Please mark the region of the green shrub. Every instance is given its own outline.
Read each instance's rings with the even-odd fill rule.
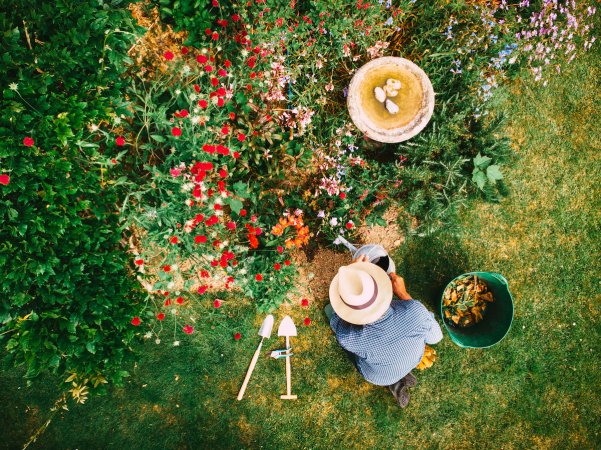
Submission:
[[[88,139],[93,128],[126,112],[121,95],[127,50],[131,45],[130,35],[124,31],[134,29],[125,1],[100,2],[60,0],[56,2],[36,2],[14,1],[3,4],[0,22],[2,36],[1,47],[0,84],[3,88],[0,103],[0,172],[10,175],[10,183],[0,187],[0,265],[4,274],[0,280],[0,321],[3,344],[17,364],[25,364],[28,379],[48,370],[60,374],[75,372],[78,378],[93,376],[98,380],[119,381],[125,373],[120,367],[133,334],[130,323],[137,310],[140,296],[127,269],[128,260],[122,247],[117,210],[123,198],[123,186],[115,181],[118,166],[109,162],[117,157],[114,137],[108,146]],[[28,136],[36,143],[28,147],[22,142]]]

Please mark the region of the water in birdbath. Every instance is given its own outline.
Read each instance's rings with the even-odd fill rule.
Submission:
[[[365,78],[359,89],[359,96],[363,113],[375,124],[384,129],[395,129],[408,125],[419,113],[422,106],[424,96],[421,81],[416,75],[405,68],[391,66],[389,67],[376,67],[365,74]],[[385,86],[388,79],[398,79],[401,83],[401,87],[395,97],[388,97],[388,99],[396,104],[400,110],[395,114],[389,113],[384,104],[377,100],[374,93],[374,88]]]

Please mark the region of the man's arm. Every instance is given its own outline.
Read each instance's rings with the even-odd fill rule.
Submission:
[[[430,318],[429,316],[430,329],[425,336],[425,342],[431,345],[435,344],[442,340],[443,337],[441,329],[438,323],[435,319],[433,314],[429,312]]]

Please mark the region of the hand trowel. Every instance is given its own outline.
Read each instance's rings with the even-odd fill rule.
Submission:
[[[270,313],[264,320],[258,332],[259,336],[261,336],[261,340],[254,355],[252,359],[241,388],[237,397],[237,401],[242,399],[249,381],[258,359],[260,354],[263,342],[265,338],[270,338],[274,322],[274,317]]]

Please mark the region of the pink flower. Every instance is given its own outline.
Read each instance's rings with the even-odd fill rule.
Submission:
[[[10,176],[6,174],[2,174],[1,176],[0,174],[0,184],[4,185],[8,185],[10,182]]]
[[[182,329],[183,332],[190,335],[191,334],[193,333],[194,329],[195,328],[189,325],[185,325]]]
[[[282,246],[277,246],[277,249],[278,253],[281,253],[279,254],[283,253],[283,249],[284,250]]]
[[[178,177],[181,173],[181,169],[179,168],[174,168],[170,169],[170,174],[174,177]]]
[[[197,291],[198,293],[198,294],[202,295],[203,294],[207,291],[208,287],[207,285],[202,285],[204,286],[200,286]]]
[[[28,147],[30,147],[34,145],[34,139],[30,137],[25,137],[23,140],[23,144]]]
[[[120,136],[116,138],[116,142],[115,140],[117,146],[123,146],[125,143],[125,138],[121,136]]]

